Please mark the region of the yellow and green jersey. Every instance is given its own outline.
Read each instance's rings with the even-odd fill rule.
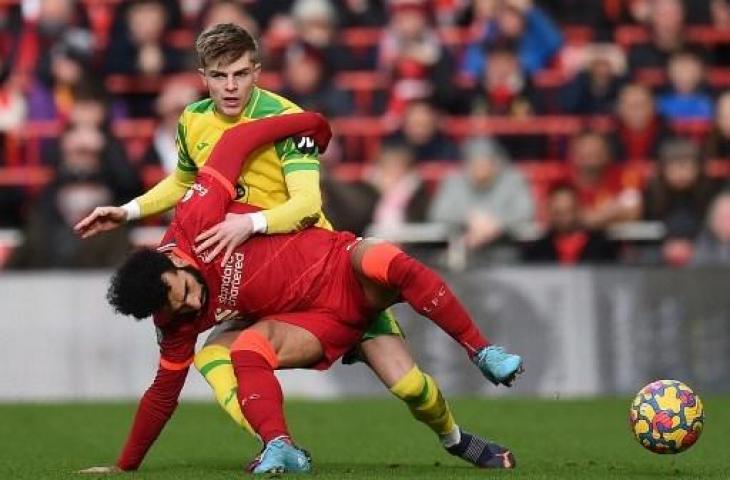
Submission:
[[[267,233],[285,233],[313,225],[331,229],[331,226],[321,210],[321,194],[319,188],[319,162],[318,155],[300,152],[291,138],[258,149],[246,162],[238,182],[243,194],[236,200],[262,208],[267,221]],[[284,98],[266,90],[255,87],[247,104],[239,119],[227,119],[217,114],[212,99],[205,99],[187,106],[179,120],[176,139],[178,162],[174,172],[148,192],[136,199],[143,217],[163,212],[173,207],[193,183],[199,168],[204,165],[216,143],[227,129],[255,119],[302,111],[298,106]]]

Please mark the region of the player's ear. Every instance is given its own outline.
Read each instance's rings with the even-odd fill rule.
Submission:
[[[207,78],[205,73],[205,69],[203,68],[198,68],[197,71],[199,74],[202,82],[205,87],[207,88],[208,86]]]
[[[254,65],[253,74],[253,78],[254,84],[258,82],[261,71],[261,63],[257,63]]]

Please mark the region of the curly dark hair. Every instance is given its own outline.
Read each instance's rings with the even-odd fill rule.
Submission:
[[[167,255],[152,249],[145,248],[134,251],[115,273],[111,279],[107,295],[107,299],[117,312],[126,315],[132,315],[139,320],[145,318],[164,307],[167,302],[169,287],[162,279],[162,274],[168,271],[174,271],[176,267]]]

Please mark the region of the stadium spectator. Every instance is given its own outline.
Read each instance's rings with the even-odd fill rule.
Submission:
[[[649,26],[651,38],[649,42],[633,45],[629,52],[629,66],[632,71],[643,68],[665,68],[672,54],[680,51],[686,47],[685,32],[685,9],[681,0],[652,0],[645,2],[646,8],[646,14],[640,14],[639,20],[644,22]]]
[[[373,211],[375,207],[375,197],[372,186],[363,181],[350,182],[341,180],[324,170],[321,179],[321,187],[323,199],[323,211],[336,230],[349,231],[359,236],[363,235],[365,231],[372,221]]]
[[[332,81],[332,77],[327,68],[326,60],[322,55],[321,51],[302,43],[287,49],[284,70],[284,83],[282,94],[304,109],[322,113],[328,117],[346,116],[352,113],[353,108],[352,101],[348,93],[338,88]]]
[[[429,203],[428,192],[415,166],[415,160],[413,152],[408,146],[402,143],[384,143],[369,176],[368,182],[373,190],[375,201],[372,218],[372,223],[379,227],[396,227],[404,223],[425,221]]]
[[[657,115],[652,91],[640,84],[634,83],[625,86],[621,89],[615,109],[615,129],[610,135],[610,140],[614,155],[617,161],[623,163],[633,163],[657,158],[659,147],[663,141],[671,136],[670,129],[662,118]]]
[[[103,236],[96,237],[89,242],[80,240],[73,232],[73,225],[96,206],[100,202],[108,202],[112,195],[110,190],[98,176],[63,172],[52,184],[43,191],[31,212],[24,233],[25,242],[13,252],[6,265],[7,269],[88,268],[101,268],[114,266],[123,260],[131,248],[128,238],[127,229],[120,229]]]
[[[509,42],[498,42],[489,47],[490,62],[485,68],[482,78],[478,86],[469,97],[471,115],[482,115],[501,116],[524,119],[538,113],[540,108],[540,102],[539,95],[533,87],[530,78],[521,67],[513,45]],[[545,154],[545,143],[542,136],[524,135],[500,135],[498,139],[515,159],[538,158]]]
[[[662,258],[668,264],[677,266],[685,264],[691,260],[693,242],[701,230],[708,208],[718,189],[716,183],[707,177],[704,170],[699,148],[688,139],[676,138],[665,142],[660,149],[658,172],[649,184],[644,196],[643,207],[643,218],[647,220],[660,221],[664,224],[666,231],[666,239],[662,247]]]
[[[474,38],[480,37],[484,31],[488,28],[488,24],[493,21],[499,4],[497,0],[475,0],[471,2],[458,2],[453,8],[453,20],[460,26],[467,28]],[[444,22],[438,22],[442,25]]]
[[[712,132],[707,141],[706,152],[710,159],[719,158],[730,159],[730,91],[726,91],[719,98],[716,105],[715,120]]]
[[[700,57],[690,51],[685,50],[671,55],[668,67],[668,75],[670,82],[670,90],[658,98],[658,110],[663,117],[670,121],[694,119],[701,120],[711,120],[713,113],[713,100],[711,95],[703,85],[704,75],[704,66]]]
[[[85,80],[91,82],[94,76],[91,70],[91,52],[74,45],[62,42],[55,45],[49,54],[48,64],[41,64],[37,76],[32,83],[27,97],[28,101],[28,120],[65,120],[73,104],[73,92]]]
[[[604,115],[612,113],[619,92],[625,81],[625,67],[622,56],[617,54],[611,46],[594,46],[588,49],[586,65],[576,76],[561,89],[560,96],[561,110],[566,113],[581,115]]]
[[[417,162],[421,163],[431,161],[455,161],[459,159],[459,152],[456,144],[440,131],[439,125],[440,119],[440,114],[428,100],[411,101],[407,106],[403,118],[401,128],[389,137],[389,139],[404,143],[414,150]]]
[[[615,261],[617,257],[617,250],[616,245],[607,239],[604,232],[599,230],[591,230],[582,225],[578,195],[576,190],[568,184],[559,184],[551,189],[547,199],[547,220],[546,231],[536,240],[525,245],[523,249],[523,259],[529,262],[542,263],[557,263],[569,265],[580,263],[599,263]]]
[[[120,192],[126,196],[125,179],[119,177],[120,172],[114,171],[102,154],[105,145],[104,136],[100,131],[88,126],[74,126],[65,131],[61,137],[61,157],[57,177],[41,194],[30,214],[26,232],[26,241],[13,255],[7,265],[11,268],[97,268],[116,264],[125,256],[129,246],[126,229],[120,229],[107,238],[103,236],[91,243],[82,242],[74,233],[73,226],[98,204],[119,201]]]
[[[27,77],[34,76],[49,77],[51,68],[51,57],[55,53],[57,45],[64,45],[78,51],[84,52],[88,55],[92,47],[93,39],[87,27],[88,21],[85,10],[74,0],[41,0],[35,4],[38,16],[27,18],[20,36],[14,70],[22,76]],[[35,10],[29,4],[26,14]]]
[[[135,0],[126,11],[125,21],[125,31],[117,37],[113,38],[109,47],[106,58],[106,73],[156,75],[178,72],[186,67],[185,56],[182,52],[166,43],[164,36],[169,23],[168,12],[161,0]]]
[[[0,168],[19,165],[22,161],[18,135],[24,123],[26,114],[26,104],[21,91],[10,79],[10,65],[4,61],[6,57],[0,56]],[[0,227],[12,227],[19,226],[22,221],[22,211],[25,200],[25,193],[22,188],[10,186],[0,186]]]
[[[185,107],[198,99],[199,95],[197,89],[188,82],[178,81],[169,82],[155,101],[155,108],[159,122],[152,137],[152,141],[142,159],[142,164],[160,166],[168,175],[174,171],[178,161],[178,154],[175,141],[179,118]]]
[[[222,23],[232,23],[242,27],[251,33],[254,38],[258,38],[260,34],[260,28],[255,18],[249,12],[244,4],[238,0],[214,0],[208,2],[206,6],[201,10],[197,24],[199,31],[204,31],[214,25]]]
[[[528,186],[521,174],[510,164],[510,160],[506,152],[492,140],[484,138],[472,138],[465,142],[463,171],[444,180],[433,200],[428,216],[430,221],[448,224],[465,229],[464,240],[466,247],[473,250],[489,245],[504,235],[516,235],[521,228],[531,225],[534,215],[533,200]]]
[[[338,23],[337,10],[329,0],[297,0],[292,7],[291,14],[296,30],[296,39],[292,43],[295,48],[298,42],[310,48],[316,49],[324,60],[327,70],[333,73],[342,70],[349,70],[363,67],[356,62],[360,57],[351,55],[338,40]],[[372,66],[372,59],[367,66]]]
[[[338,10],[338,16],[341,28],[366,27],[380,27],[386,23],[387,19],[385,12],[384,0],[345,0],[336,2],[336,6]]]
[[[570,163],[568,180],[576,189],[581,207],[582,224],[591,229],[601,229],[618,222],[635,219],[640,213],[640,196],[641,178],[639,172],[629,167],[623,167],[614,163],[608,143],[602,135],[594,131],[585,131],[577,135],[571,140],[568,154]]]
[[[545,67],[559,50],[562,44],[562,34],[558,28],[542,9],[538,7],[530,0],[507,0],[500,3],[493,19],[485,24],[483,30],[475,42],[471,43],[465,51],[462,69],[464,74],[473,79],[478,78],[489,60],[487,50],[490,44],[506,39],[515,43],[518,47],[520,64],[530,75]]]
[[[705,226],[695,243],[692,261],[694,265],[711,266],[730,266],[730,192],[724,191],[717,196],[712,203],[709,210],[710,212]]]
[[[56,145],[47,156],[47,161],[61,171],[65,171],[82,176],[100,176],[112,191],[112,199],[116,202],[120,202],[140,192],[141,186],[138,174],[128,161],[125,150],[119,142],[105,126],[99,127],[87,124],[69,124]]]
[[[471,114],[519,117],[525,117],[537,113],[537,96],[529,77],[520,65],[516,50],[510,42],[501,42],[490,46],[489,51],[490,62],[480,76],[480,81],[478,86],[471,96]]]
[[[27,108],[25,100],[21,90],[17,84],[11,78],[11,66],[5,62],[5,58],[0,55],[0,159],[4,158],[7,154],[6,150],[6,146],[3,140],[6,133],[15,131],[21,128],[26,118]],[[1,159],[0,166],[4,163]]]
[[[727,0],[711,0],[711,5],[712,27],[719,31],[726,31],[730,30],[730,2]],[[721,42],[714,45],[712,55],[714,60],[713,65],[720,66],[726,67],[730,66],[730,43],[726,42]]]
[[[391,3],[390,21],[380,41],[378,55],[378,69],[388,75],[390,95],[388,113],[396,117],[401,115],[409,101],[429,97],[442,109],[448,109],[451,105],[456,93],[452,85],[452,60],[449,53],[442,44],[438,34],[430,23],[428,4],[425,0],[396,0]]]
[[[550,16],[561,25],[566,25],[580,27],[590,27],[594,32],[594,38],[603,41],[610,41],[613,36],[613,28],[625,19],[624,1],[586,0],[539,0],[540,6],[546,9]]]

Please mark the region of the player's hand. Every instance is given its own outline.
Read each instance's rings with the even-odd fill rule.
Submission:
[[[209,253],[204,256],[204,261],[208,263],[215,259],[222,251],[224,254],[221,265],[225,265],[235,249],[237,247],[246,241],[254,232],[254,227],[253,222],[248,214],[236,214],[228,213],[223,221],[202,233],[196,237],[195,241],[197,245],[195,249],[196,255],[211,249]]]
[[[127,211],[121,207],[112,206],[96,207],[91,213],[74,226],[74,231],[83,238],[89,238],[99,233],[115,229],[123,224],[127,221]]]
[[[110,466],[97,466],[79,470],[75,473],[79,474],[96,475],[113,474],[117,474],[125,472],[114,464]]]

